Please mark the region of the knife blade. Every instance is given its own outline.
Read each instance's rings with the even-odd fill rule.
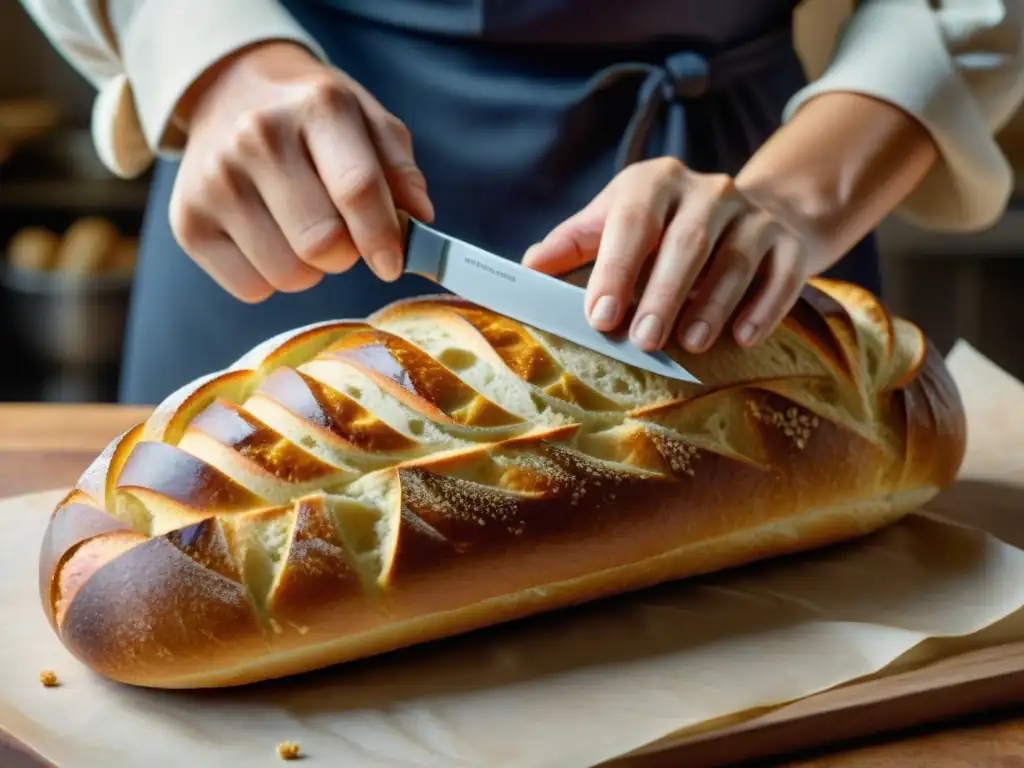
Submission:
[[[405,231],[405,272],[425,277],[460,297],[480,306],[622,362],[667,377],[699,384],[699,380],[662,351],[648,352],[639,349],[626,338],[616,339],[593,328],[586,317],[584,289],[538,271],[533,270],[445,234],[409,217]]]

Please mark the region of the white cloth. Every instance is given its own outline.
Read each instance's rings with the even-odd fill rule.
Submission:
[[[913,115],[930,131],[942,158],[921,186],[902,204],[900,212],[919,225],[933,229],[976,229],[992,223],[1003,213],[1013,188],[1013,173],[994,137],[1024,99],[1024,0],[862,0],[840,37],[830,64],[822,76],[795,95],[786,109],[787,120],[807,100],[828,91],[854,91],[886,100]],[[256,42],[280,38],[303,44],[323,59],[323,50],[276,0],[20,0],[53,44],[98,90],[91,123],[96,146],[106,166],[123,178],[142,174],[156,155],[175,157],[186,139],[173,118],[178,100],[202,72],[225,55]]]

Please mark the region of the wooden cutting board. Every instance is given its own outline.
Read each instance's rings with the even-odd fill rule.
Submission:
[[[877,764],[886,768],[926,765],[932,768],[997,765],[1024,768],[1024,616],[1010,625],[1006,624],[992,636],[994,645],[877,679],[852,683],[748,719],[701,734],[669,738],[647,748],[634,758],[614,762],[615,768],[656,768],[672,766],[710,768],[761,757],[787,754],[924,725],[932,725],[955,718],[1018,705],[1011,740],[1015,743],[1001,755],[990,759],[953,757],[948,748],[924,762],[909,748],[906,762],[883,760]],[[997,481],[962,480],[928,504],[929,509],[952,520],[982,528],[1013,545],[1024,549],[1020,485]],[[868,764],[858,760],[849,765],[867,768]]]
[[[709,768],[739,763],[756,758],[783,755],[946,720],[1024,703],[1024,639],[990,648],[978,650],[884,678],[854,683],[808,698],[739,723],[688,737],[669,738],[644,750],[634,757],[608,763],[609,768]],[[1017,725],[1020,751],[1005,766],[1024,766],[1024,726]],[[878,765],[895,766],[927,765],[936,768],[943,764],[931,759],[925,762],[886,761]],[[989,762],[949,762],[949,766],[994,765]]]

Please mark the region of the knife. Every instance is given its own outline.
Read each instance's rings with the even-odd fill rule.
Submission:
[[[699,384],[699,380],[662,351],[648,352],[639,349],[627,339],[615,339],[593,328],[586,317],[584,289],[501,257],[442,233],[410,217],[406,219],[404,272],[423,276],[455,294],[475,304],[622,362],[666,377]]]

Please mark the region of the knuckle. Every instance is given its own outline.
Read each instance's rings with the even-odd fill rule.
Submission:
[[[647,161],[647,165],[637,171],[646,178],[645,183],[651,185],[656,189],[679,186],[682,182],[688,169],[676,158],[669,156],[657,158]]]
[[[746,224],[753,230],[759,233],[769,233],[775,236],[786,233],[786,230],[778,219],[770,212],[764,208],[759,207],[755,207],[745,216]]]
[[[707,254],[711,246],[710,234],[704,226],[687,226],[678,228],[665,240],[672,256],[676,258],[688,254]]]
[[[622,206],[618,212],[618,217],[622,225],[627,228],[640,231],[648,234],[660,232],[661,222],[652,209],[648,206],[636,203],[629,203]]]
[[[667,180],[673,180],[679,178],[681,174],[687,170],[686,166],[677,158],[673,156],[662,156],[648,161],[650,170],[653,172],[656,178]]]
[[[426,181],[421,171],[414,161],[399,161],[390,163],[385,169],[385,175],[389,183],[394,182],[399,182],[410,183],[416,186],[426,187]]]
[[[643,296],[644,311],[650,311],[660,316],[671,318],[676,314],[682,302],[680,292],[670,287],[648,284]]]
[[[233,137],[231,148],[233,154],[239,157],[247,159],[270,154],[277,154],[280,145],[281,131],[281,119],[271,111],[253,110],[239,116],[234,126]]]
[[[610,255],[596,260],[588,284],[588,288],[598,294],[612,293],[618,295],[632,291],[636,280],[637,267],[633,259],[623,254]]]
[[[328,250],[338,245],[344,232],[340,220],[333,217],[310,223],[301,227],[293,234],[291,238],[295,252],[299,259],[306,264],[312,264]]]
[[[725,257],[743,266],[751,268],[760,263],[766,253],[771,250],[777,239],[772,219],[763,217],[759,212],[740,218],[736,225],[724,235],[721,248]]]
[[[709,189],[715,197],[719,199],[732,196],[735,191],[735,186],[733,178],[727,174],[716,173],[707,175],[706,179]]]
[[[180,245],[187,251],[193,249],[201,239],[202,222],[203,216],[199,207],[191,202],[172,199],[169,215],[169,222],[172,233]]]
[[[788,239],[788,231],[773,215],[762,209],[758,209],[744,216],[744,232],[746,239],[755,244],[760,244],[765,250],[769,249],[779,242]]]
[[[689,230],[688,236],[684,240],[684,245],[689,252],[699,254],[707,254],[712,246],[710,234],[704,227]]]
[[[633,278],[633,272],[627,260],[622,259],[610,259],[595,264],[590,281],[590,287],[600,294],[611,292],[616,292],[620,293],[630,285]]]
[[[305,102],[307,106],[317,112],[327,111],[347,112],[358,108],[358,101],[355,95],[337,78],[329,74],[315,78],[306,85],[305,96]]]
[[[412,136],[411,132],[405,123],[400,119],[390,113],[386,113],[380,119],[380,125],[383,130],[389,133],[399,141],[403,145],[411,145],[412,141]]]
[[[377,194],[380,188],[380,179],[375,169],[368,165],[350,165],[335,182],[333,195],[335,203],[341,208],[346,209],[363,207],[367,203]]]
[[[723,245],[721,256],[727,260],[731,269],[745,276],[752,274],[761,262],[763,255],[757,239],[736,237]]]
[[[243,165],[235,162],[230,156],[223,156],[209,166],[202,176],[201,183],[210,198],[218,204],[231,206],[238,205],[244,197],[241,169]]]

